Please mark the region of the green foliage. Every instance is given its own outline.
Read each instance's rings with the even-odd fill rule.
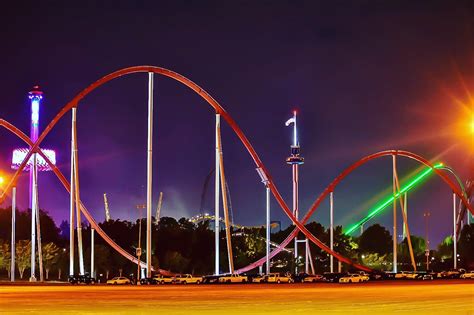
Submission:
[[[7,242],[0,239],[0,270],[4,269],[8,271],[8,275],[10,273],[11,255],[10,244]]]
[[[390,270],[392,265],[388,258],[389,254],[381,255],[377,254],[379,253],[371,253],[363,255],[362,254],[361,260],[362,264],[363,264],[371,268],[379,270]]]
[[[16,249],[16,258],[15,260],[18,267],[18,270],[20,274],[20,278],[23,279],[24,271],[30,266],[31,250],[31,242],[28,240],[19,240],[16,244],[15,251]]]
[[[43,265],[45,269],[46,273],[46,278],[48,281],[49,277],[49,272],[53,266],[57,264],[60,257],[60,253],[62,249],[58,247],[55,243],[51,242],[48,243],[42,246],[43,261]]]

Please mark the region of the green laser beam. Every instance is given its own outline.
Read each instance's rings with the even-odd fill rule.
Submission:
[[[429,168],[418,174],[416,177],[415,177],[406,185],[401,188],[399,192],[394,195],[396,196],[391,196],[384,201],[379,205],[369,212],[367,216],[358,222],[351,226],[345,232],[346,235],[351,234],[352,232],[363,224],[364,224],[375,216],[389,205],[393,203],[396,198],[413,188],[417,184],[433,172],[433,168]],[[434,164],[434,168],[438,169],[444,166],[440,163],[435,165]]]

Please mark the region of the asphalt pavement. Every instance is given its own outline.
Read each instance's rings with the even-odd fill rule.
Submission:
[[[0,314],[50,313],[55,314],[221,314],[229,315],[238,314],[374,314],[474,314],[474,280],[435,280],[426,282],[418,281],[386,281],[357,284],[329,284],[325,283],[291,284],[239,284],[189,285],[118,286],[96,285],[0,285]]]

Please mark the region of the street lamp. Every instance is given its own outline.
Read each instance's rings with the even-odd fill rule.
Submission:
[[[429,233],[429,219],[431,215],[432,214],[428,211],[427,211],[423,213],[423,217],[425,218],[425,240],[426,246],[425,244],[426,267],[427,272],[429,269],[429,260],[430,250]]]

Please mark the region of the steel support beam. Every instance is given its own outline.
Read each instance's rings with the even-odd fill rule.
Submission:
[[[333,236],[334,230],[334,208],[333,191],[331,191],[330,194],[330,241],[330,248],[332,252],[334,248],[334,234]],[[333,255],[330,255],[330,272],[333,273],[334,271],[334,259]]]
[[[397,244],[398,246],[397,237],[397,214],[396,193],[396,182],[395,178],[396,164],[396,156],[392,154],[392,167],[393,169],[392,188],[394,200],[393,205],[393,272],[397,274]]]
[[[69,234],[69,274],[70,276],[74,275],[74,225],[75,219],[74,217],[75,213],[75,191],[74,160],[74,146],[75,148],[74,139],[74,130],[72,126],[71,131],[71,163],[70,186],[70,210],[69,225],[70,229]],[[72,125],[74,124],[75,118],[75,112],[73,107],[72,116]]]
[[[456,195],[453,191],[453,268],[456,269],[457,269],[457,240],[456,225],[457,221],[456,208],[457,203],[456,200]]]
[[[270,189],[267,184],[266,189],[266,274],[268,275],[270,272],[270,247],[271,235],[270,214]]]
[[[146,209],[147,213],[146,232],[146,256],[147,274],[147,278],[151,278],[152,274],[152,266],[151,243],[152,210],[152,155],[153,133],[153,96],[154,76],[153,72],[149,72],[148,75],[148,130],[147,153],[147,202]]]
[[[11,261],[10,270],[11,282],[15,282],[15,269],[16,247],[16,234],[15,236],[16,228],[16,189],[15,185],[12,189],[12,206],[11,237]]]
[[[220,229],[220,223],[219,219],[220,215],[220,156],[218,144],[219,143],[220,123],[220,114],[216,114],[215,131],[215,192],[215,275],[220,275],[220,259],[219,255],[220,249],[219,243],[220,235],[219,237]]]
[[[95,234],[95,229],[91,228],[91,259],[90,276],[93,278],[95,278],[95,238],[94,240]]]

